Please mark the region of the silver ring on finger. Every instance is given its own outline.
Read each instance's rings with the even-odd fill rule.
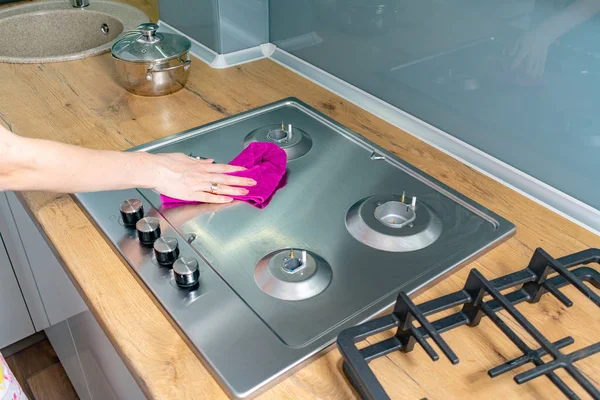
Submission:
[[[217,194],[218,188],[218,184],[213,182],[210,184],[210,188],[209,192],[212,194]]]

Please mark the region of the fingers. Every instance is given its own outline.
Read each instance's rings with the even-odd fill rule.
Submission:
[[[221,174],[213,174],[209,176],[209,181],[219,184],[233,186],[251,187],[256,185],[258,183],[254,180],[249,178],[239,177]]]
[[[206,172],[213,173],[226,173],[237,172],[246,170],[246,168],[242,167],[229,165],[225,164],[211,164],[207,165],[203,165],[202,169]]]
[[[250,192],[246,189],[238,187],[234,187],[220,184],[216,184],[216,189],[214,193],[221,195],[228,195],[243,196]],[[205,192],[211,193],[212,183],[205,183],[206,188],[201,190]]]
[[[213,164],[214,159],[210,158],[204,159],[197,158],[193,156],[180,153],[174,153],[179,157],[184,157],[184,159],[194,161],[194,162],[202,165],[202,169],[207,172],[216,173],[236,172],[246,170],[246,168],[237,166],[233,166],[226,164]]]
[[[521,39],[517,39],[512,48],[509,52],[510,57],[511,56],[515,56],[517,52],[520,47]]]
[[[513,60],[511,64],[510,69],[513,70],[520,66],[526,58],[527,54],[525,51],[519,50],[514,56]]]
[[[523,72],[530,76],[534,78],[539,78],[544,75],[545,67],[545,57],[542,55],[534,54],[532,55],[528,55],[523,59],[521,61],[519,65]]]
[[[525,66],[525,72],[531,76],[535,76],[535,72],[537,61],[536,57],[530,54],[526,59]]]
[[[545,71],[545,63],[541,63],[539,68],[538,69],[538,75],[536,76],[541,77],[544,75]]]
[[[217,193],[213,194],[208,192],[200,191],[192,191],[188,189],[183,192],[185,193],[177,193],[177,191],[174,193],[168,192],[169,196],[185,201],[189,202],[212,203],[230,203],[234,199],[222,193],[221,194]],[[164,194],[165,191],[158,191]]]
[[[205,203],[229,203],[233,201],[231,197],[203,192],[195,192],[191,201],[195,201]]]
[[[528,73],[532,78],[538,78],[540,73],[541,69],[540,63],[537,61],[532,63]]]
[[[545,73],[545,69],[546,59],[547,55],[544,53],[538,58],[534,71],[535,77],[537,78],[541,78],[544,74]]]

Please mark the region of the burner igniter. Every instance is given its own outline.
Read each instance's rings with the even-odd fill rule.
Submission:
[[[309,299],[324,291],[330,284],[332,277],[332,269],[328,262],[312,251],[297,249],[287,249],[273,252],[262,258],[255,267],[254,276],[255,282],[261,290],[269,296],[283,300],[294,301]]]
[[[289,256],[284,257],[282,265],[283,270],[288,273],[293,274],[297,273],[305,268],[307,264],[307,254],[306,250],[301,250],[301,258],[295,257],[293,248],[290,250]]]
[[[253,142],[273,142],[286,151],[288,161],[293,160],[302,156],[309,152],[312,147],[312,140],[309,134],[299,128],[294,126],[290,122],[286,126],[283,121],[280,125],[269,125],[258,128],[249,133],[244,140],[244,145],[247,146]]]
[[[412,198],[411,204],[404,203],[405,195],[403,192],[401,201],[390,200],[377,206],[374,213],[376,219],[381,223],[389,227],[396,228],[401,228],[412,225],[416,218],[416,198],[414,195]]]

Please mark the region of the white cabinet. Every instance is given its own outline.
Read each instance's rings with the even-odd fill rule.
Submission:
[[[50,325],[54,325],[86,310],[87,308],[60,263],[35,224],[14,194],[9,192],[7,196],[9,205],[13,216],[32,272],[48,318]]]
[[[46,329],[45,332],[60,360],[72,384],[81,400],[92,400],[80,361],[67,321],[63,321]]]
[[[7,346],[32,334],[35,332],[33,325],[23,298],[5,247],[0,233],[0,348]]]
[[[128,400],[145,399],[143,393],[129,372],[114,348],[85,304],[53,251],[16,196],[12,193],[0,193],[0,218],[13,221],[12,238],[13,251],[21,260],[22,271],[17,276],[20,282],[34,291],[26,297],[28,306],[31,300],[33,306],[41,309],[36,327],[41,326],[45,331],[68,375],[79,397],[84,400]],[[14,311],[8,315],[15,319],[6,324],[0,322],[0,348],[2,344],[4,330],[9,330],[20,339],[34,332],[33,325],[13,272],[3,247],[0,245],[0,316],[4,317],[3,312],[4,297],[20,299],[20,303],[10,308]],[[4,231],[0,225],[0,234]],[[15,292],[8,295],[8,290]]]
[[[91,313],[87,311],[67,320],[86,375],[86,379],[94,400],[115,400],[119,399],[128,400],[144,400],[145,396],[127,369],[110,342]]]
[[[89,311],[86,311],[50,327],[45,330],[48,337],[79,397],[83,400],[142,400],[146,398],[93,316]]]
[[[40,331],[49,326],[48,319],[32,272],[18,231],[7,199],[6,193],[0,191],[0,233],[3,237],[5,247],[8,253],[18,282],[36,331]]]

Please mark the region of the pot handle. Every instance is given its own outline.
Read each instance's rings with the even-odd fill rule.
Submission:
[[[182,60],[180,57],[179,59],[182,63],[179,65],[158,69],[154,69],[154,65],[151,65],[148,69],[146,75],[146,80],[150,81],[154,78],[152,78],[154,72],[161,72],[174,70],[183,67],[185,71],[186,70],[188,69],[191,64],[192,61],[188,59],[189,60]]]

